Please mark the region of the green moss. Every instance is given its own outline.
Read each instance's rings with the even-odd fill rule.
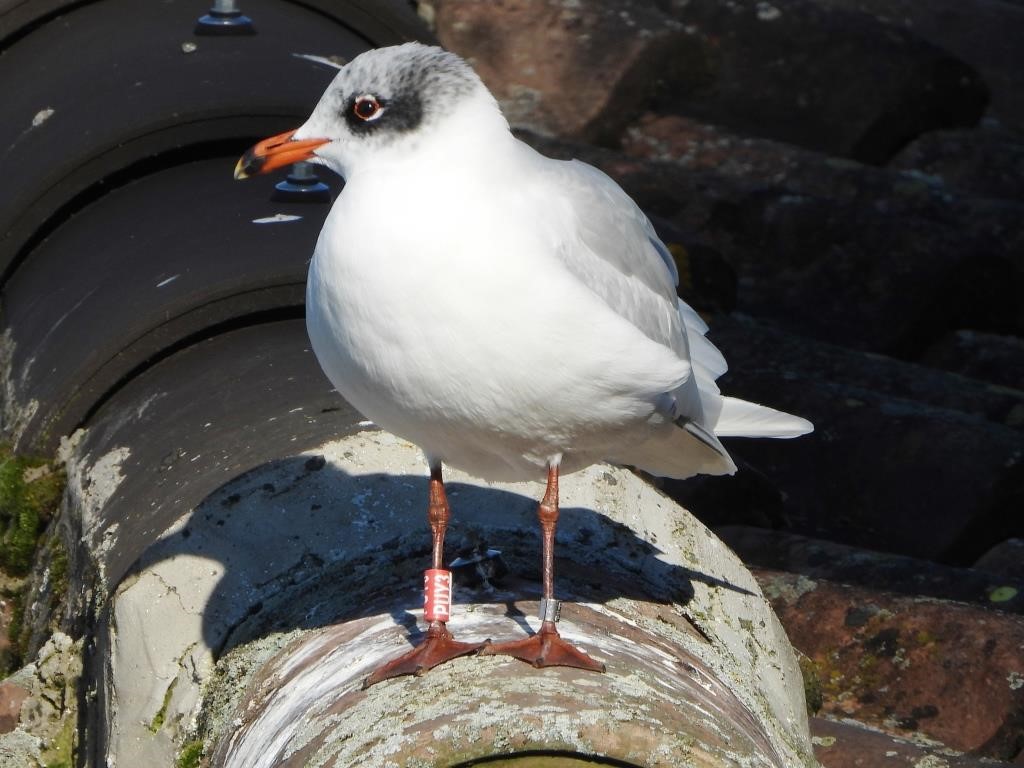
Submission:
[[[1011,600],[1017,595],[1018,591],[1014,587],[1008,586],[1000,586],[993,589],[989,594],[989,600],[993,602],[1005,602]]]
[[[804,683],[805,703],[808,714],[813,716],[819,712],[824,702],[823,685],[819,668],[815,661],[802,653],[797,652],[797,659]]]
[[[24,625],[24,610],[25,590],[24,583],[18,584],[28,573],[34,561],[42,532],[57,510],[62,497],[65,484],[64,472],[52,469],[45,460],[13,454],[9,446],[0,444],[0,570],[9,577],[6,596],[10,601],[14,612],[7,630],[12,646],[0,661],[0,677],[20,666],[29,634]],[[57,598],[65,593],[67,584],[67,558],[61,546],[59,553],[54,549],[54,559],[51,566],[58,585],[54,593]]]
[[[50,594],[51,610],[51,615],[56,614],[57,605],[68,595],[68,554],[63,542],[59,536],[52,536],[47,545],[49,549],[49,561],[51,588]]]
[[[176,677],[166,689],[160,710],[155,715],[149,726],[149,730],[154,733],[158,732],[165,722],[166,714],[174,690],[178,679]]]
[[[176,763],[176,768],[198,768],[204,751],[204,746],[203,742],[198,740],[185,743],[178,756]]]
[[[40,528],[37,510],[26,503],[26,485],[23,478],[24,470],[20,462],[10,457],[0,458],[0,524],[3,530],[0,540],[0,566],[13,573],[23,575],[28,571]]]
[[[67,552],[61,540],[56,538],[50,543],[51,555],[50,563],[51,573],[51,580],[55,591],[62,593],[66,591],[68,586],[67,574],[68,560]]]
[[[73,715],[65,716],[61,730],[51,742],[49,747],[43,755],[43,763],[45,768],[72,768],[75,764],[75,756],[74,752],[76,731],[76,719]]]
[[[0,446],[0,568],[13,575],[25,575],[30,568],[41,532],[58,507],[63,491],[65,480],[63,473],[49,469],[45,461],[28,457],[14,455],[7,446]],[[36,469],[30,480],[26,480],[26,470]]]

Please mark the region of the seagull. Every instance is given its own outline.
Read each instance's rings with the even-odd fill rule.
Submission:
[[[408,43],[364,52],[341,68],[303,126],[257,143],[237,162],[235,178],[244,178],[302,161],[323,164],[347,182],[326,219],[311,260],[306,293],[307,328],[316,358],[339,393],[375,424],[419,446],[429,468],[428,519],[432,534],[432,568],[424,572],[427,633],[421,644],[372,672],[364,685],[405,674],[418,674],[450,659],[473,653],[511,655],[539,667],[561,665],[602,672],[604,665],[560,637],[554,586],[554,553],[559,477],[605,460],[667,477],[733,474],[737,467],[718,438],[729,436],[791,438],[813,430],[803,418],[721,394],[715,380],[728,370],[724,357],[705,335],[709,329],[698,313],[677,297],[678,273],[672,257],[643,212],[611,178],[585,162],[549,159],[514,137],[496,101],[466,60],[437,47]],[[444,464],[495,482],[547,479],[538,511],[542,540],[541,628],[531,637],[502,643],[457,642],[448,628],[451,581],[442,556],[450,514],[442,473]]]

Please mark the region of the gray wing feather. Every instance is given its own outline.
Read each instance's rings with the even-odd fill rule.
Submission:
[[[573,220],[570,233],[557,252],[567,268],[621,316],[631,322],[650,338],[669,347],[682,359],[691,363],[694,374],[672,394],[674,405],[672,416],[711,426],[720,408],[720,392],[714,381],[728,369],[723,356],[705,337],[708,327],[695,311],[676,296],[678,273],[671,255],[642,211],[614,181],[599,170],[579,161],[562,162],[548,161],[545,173],[558,176],[545,180],[566,195]]]
[[[570,212],[571,221],[567,236],[558,245],[558,256],[568,270],[622,317],[633,324],[651,339],[671,348],[686,361],[689,357],[676,297],[677,270],[667,247],[661,242],[649,220],[626,193],[611,179],[596,168],[575,160],[570,162],[550,161],[544,164],[546,182],[565,196],[566,209]]]

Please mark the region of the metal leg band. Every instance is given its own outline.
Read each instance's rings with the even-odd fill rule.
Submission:
[[[558,622],[560,615],[560,601],[556,599],[541,598],[539,608],[539,617],[541,621],[545,621]]]

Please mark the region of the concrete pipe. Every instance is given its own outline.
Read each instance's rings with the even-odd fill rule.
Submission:
[[[213,766],[458,766],[499,757],[571,758],[618,766],[812,766],[801,678],[790,645],[750,574],[732,553],[695,519],[625,470],[600,465],[564,478],[557,584],[565,605],[560,629],[607,665],[607,674],[560,668],[537,670],[519,661],[496,657],[465,657],[417,676],[387,681],[362,691],[362,680],[374,666],[408,648],[421,631],[419,586],[429,544],[424,508],[427,477],[416,449],[384,432],[361,431],[293,458],[269,464],[219,489],[164,530],[113,595],[101,659],[110,752],[119,764],[150,764],[187,744],[204,751]],[[460,588],[450,629],[466,639],[511,639],[537,630],[539,544],[534,517],[540,484],[489,484],[452,472],[448,485],[453,507],[452,542],[499,550],[510,573]]]

